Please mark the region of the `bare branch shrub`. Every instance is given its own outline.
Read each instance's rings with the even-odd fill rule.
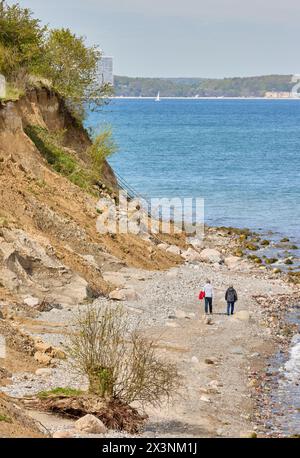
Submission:
[[[108,307],[98,308],[90,305],[85,312],[79,312],[76,320],[77,330],[70,338],[69,352],[77,368],[88,377],[90,392],[106,399],[118,399],[130,403],[137,401],[142,404],[147,403],[158,406],[163,399],[169,399],[178,389],[180,385],[176,365],[164,360],[157,355],[154,341],[142,336],[136,326],[132,331],[128,315],[121,307]]]

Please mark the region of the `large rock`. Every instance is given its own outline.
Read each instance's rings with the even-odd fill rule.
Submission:
[[[195,250],[192,248],[188,248],[188,250],[187,250],[182,253],[182,257],[187,261],[190,262],[201,261],[201,257],[200,253]]]
[[[162,250],[166,250],[165,251],[169,248],[169,245],[165,243],[161,243],[157,245],[157,248]]]
[[[120,301],[133,301],[138,299],[138,296],[134,289],[120,289],[119,290],[115,290],[110,293],[109,296],[110,299]]]
[[[60,261],[54,254],[54,249],[50,244],[45,247],[38,241],[22,230],[3,228],[0,239],[0,273],[1,283],[8,289],[17,293],[25,298],[24,302],[28,305],[34,307],[47,296],[48,301],[59,304],[76,305],[88,297],[88,285],[85,279],[84,279],[64,265]]]
[[[103,434],[107,432],[107,427],[106,429],[105,425],[102,423],[103,422],[93,415],[89,414],[86,415],[75,422],[75,427],[77,431],[85,433],[94,434]]]
[[[200,254],[200,260],[204,262],[211,263],[217,263],[221,262],[221,253],[217,250],[208,248],[203,250],[202,250]]]
[[[236,256],[230,256],[226,258],[225,258],[224,262],[227,267],[231,270],[231,269],[233,270],[239,266],[241,262],[241,258]]]
[[[34,358],[39,364],[46,365],[46,366],[51,364],[52,360],[52,358],[49,354],[38,351],[34,354]]]
[[[172,245],[170,246],[165,250],[169,253],[176,255],[181,255],[181,251],[179,247],[175,245]]]

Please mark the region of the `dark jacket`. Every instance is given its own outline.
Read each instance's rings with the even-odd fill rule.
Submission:
[[[235,289],[233,288],[228,288],[225,294],[225,300],[228,302],[236,302],[238,299],[237,293]]]

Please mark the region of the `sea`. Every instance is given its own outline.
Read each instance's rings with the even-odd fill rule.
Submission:
[[[205,224],[221,226],[247,227],[256,230],[272,231],[283,237],[289,237],[300,245],[300,100],[237,99],[162,99],[159,103],[151,99],[113,99],[98,113],[91,113],[86,124],[96,130],[110,126],[119,151],[108,160],[120,177],[147,200],[157,197],[204,198]]]
[[[238,99],[161,99],[160,103],[152,99],[120,99],[113,99],[98,113],[90,113],[86,124],[96,132],[109,127],[118,146],[118,152],[108,160],[122,181],[147,200],[155,198],[204,198],[204,223],[215,226],[247,227],[271,239],[274,244],[273,255],[280,251],[280,241],[286,237],[292,245],[300,247],[300,100]],[[281,362],[281,389],[275,395],[284,408],[279,427],[287,436],[300,431],[299,379],[300,369],[300,333],[294,337],[288,360]],[[293,249],[292,254],[299,266],[300,249]],[[300,314],[296,320],[300,324]]]

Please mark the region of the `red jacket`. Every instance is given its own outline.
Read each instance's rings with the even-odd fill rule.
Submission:
[[[199,300],[203,300],[205,297],[205,292],[204,291],[200,291],[199,296]]]

